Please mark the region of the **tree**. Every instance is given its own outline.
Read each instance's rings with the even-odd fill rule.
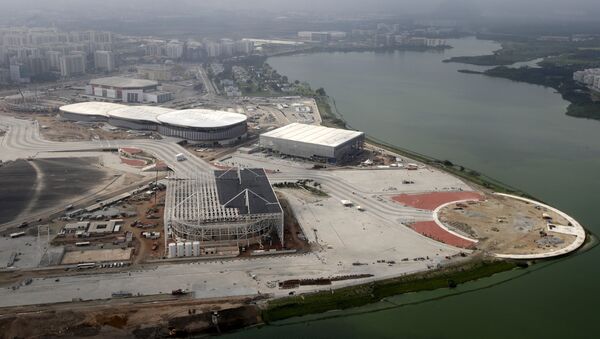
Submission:
[[[326,92],[325,92],[324,88],[320,87],[322,88],[318,88],[316,91],[317,95],[322,96],[326,96]]]

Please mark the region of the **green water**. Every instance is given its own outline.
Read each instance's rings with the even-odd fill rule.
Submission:
[[[428,155],[470,167],[523,190],[569,213],[596,234],[600,232],[600,122],[569,117],[564,114],[567,103],[551,89],[477,75],[458,73],[458,69],[483,69],[473,66],[440,62],[452,56],[485,54],[500,47],[494,42],[466,38],[450,41],[455,48],[444,52],[344,53],[324,53],[271,58],[268,62],[288,78],[308,81],[314,88],[324,87],[351,126],[392,144]],[[600,301],[600,250],[596,248],[585,253],[523,271],[506,273],[464,285],[453,291],[445,290],[398,296],[383,302],[354,309],[291,319],[258,329],[244,330],[230,336],[244,338],[284,337],[289,338],[373,337],[394,338],[596,338]]]

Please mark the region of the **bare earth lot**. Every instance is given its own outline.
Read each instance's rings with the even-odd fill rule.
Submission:
[[[476,247],[486,251],[498,253],[525,254],[542,253],[565,247],[574,241],[577,236],[551,231],[547,225],[548,221],[542,217],[543,212],[551,218],[552,223],[572,228],[566,219],[554,212],[543,208],[537,208],[533,204],[497,195],[486,195],[486,200],[465,204],[451,204],[440,211],[439,218],[442,223],[452,229],[464,235],[480,240]]]
[[[95,262],[118,261],[128,261],[131,257],[132,252],[132,248],[121,249],[120,247],[116,249],[102,249],[88,250],[74,251],[66,252],[62,260],[62,264],[74,264],[86,262]]]

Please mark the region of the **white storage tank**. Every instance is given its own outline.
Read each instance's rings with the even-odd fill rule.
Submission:
[[[200,242],[198,241],[194,241],[193,244],[193,256],[200,256]]]
[[[184,246],[184,242],[177,242],[177,257],[183,257],[185,255]]]
[[[168,258],[173,258],[177,256],[177,248],[175,243],[169,243],[168,246]]]
[[[192,246],[192,242],[185,242],[185,256],[188,257],[192,257],[192,250],[193,250]]]

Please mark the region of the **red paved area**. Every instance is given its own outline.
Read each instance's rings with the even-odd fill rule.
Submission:
[[[142,167],[146,165],[146,161],[138,159],[132,159],[121,157],[121,162],[130,166],[137,167]]]
[[[474,246],[475,242],[469,241],[459,237],[447,231],[440,227],[433,221],[423,221],[421,222],[417,222],[410,225],[411,228],[419,233],[437,241],[450,245],[457,247],[464,248],[469,248]]]
[[[140,149],[131,147],[122,147],[124,148],[120,148],[119,150],[129,154],[138,154],[144,152]]]
[[[454,201],[469,199],[478,199],[480,200],[484,198],[482,194],[477,192],[431,192],[433,193],[415,194],[403,194],[391,197],[393,200],[407,206],[428,210],[432,210],[446,203]]]
[[[211,163],[212,166],[219,169],[224,170],[230,169],[232,168],[231,166],[223,165],[216,163]]]

